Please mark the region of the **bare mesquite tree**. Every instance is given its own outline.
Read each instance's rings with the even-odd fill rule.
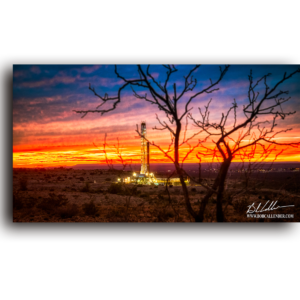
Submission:
[[[271,74],[265,75],[254,82],[251,70],[249,77],[248,103],[242,107],[242,117],[237,117],[239,110],[235,99],[226,113],[222,113],[219,122],[212,122],[210,119],[209,106],[210,102],[206,105],[204,111],[199,108],[200,116],[200,120],[196,119],[190,112],[188,117],[193,120],[194,124],[203,130],[215,145],[213,149],[202,144],[199,146],[201,150],[197,155],[210,155],[221,160],[221,166],[212,186],[212,190],[217,192],[217,207],[216,211],[217,221],[222,222],[224,218],[222,206],[226,178],[231,163],[235,158],[243,161],[248,160],[248,164],[251,160],[262,161],[266,160],[271,153],[275,153],[274,161],[282,153],[284,149],[277,149],[278,146],[293,147],[298,147],[300,142],[294,143],[278,143],[275,138],[280,134],[288,132],[291,128],[280,130],[276,130],[278,118],[283,120],[296,112],[285,111],[283,105],[291,99],[287,97],[288,91],[279,90],[281,85],[293,76],[300,72],[299,69],[287,75],[286,72],[282,79],[277,82],[272,86],[269,86],[267,80]],[[198,217],[203,218],[203,212],[212,193],[209,189],[201,203],[201,213]],[[264,93],[260,94],[257,90],[259,84],[263,84]]]
[[[95,89],[90,84],[89,88],[101,101],[95,110],[75,110],[76,113],[80,113],[83,117],[90,113],[99,113],[102,115],[114,110],[122,100],[122,91],[127,87],[131,87],[133,93],[136,98],[146,101],[157,107],[159,111],[164,112],[168,121],[162,121],[157,117],[160,127],[155,127],[156,130],[166,130],[170,132],[171,138],[171,143],[168,150],[164,150],[153,142],[149,141],[151,144],[159,149],[174,163],[176,171],[181,183],[187,211],[197,222],[198,218],[198,213],[192,208],[187,187],[184,179],[186,175],[182,167],[182,163],[186,158],[197,146],[191,147],[185,157],[181,161],[179,151],[180,145],[188,144],[189,141],[202,132],[202,130],[190,137],[187,137],[185,132],[183,139],[181,137],[184,125],[188,115],[192,108],[191,105],[192,101],[203,94],[209,94],[218,90],[217,86],[223,78],[228,70],[230,66],[220,67],[218,78],[214,82],[210,79],[207,85],[196,92],[197,80],[193,75],[200,67],[200,65],[195,65],[184,78],[183,89],[178,89],[175,82],[171,88],[169,83],[173,74],[179,70],[173,65],[163,65],[166,71],[166,76],[164,82],[158,82],[150,70],[150,65],[143,67],[137,64],[138,77],[132,79],[126,78],[118,72],[117,66],[115,66],[115,73],[118,78],[123,80],[124,84],[118,88],[117,95],[112,97],[107,94],[103,96],[97,93]],[[107,109],[101,109],[103,104],[110,103],[111,107]],[[180,110],[178,106],[184,104],[184,109]],[[143,90],[143,92],[137,92],[137,88]],[[137,126],[137,134],[141,135]]]
[[[218,221],[224,221],[222,204],[226,179],[231,162],[240,155],[244,155],[247,147],[261,147],[264,153],[268,152],[267,144],[278,145],[275,140],[276,135],[283,131],[275,132],[276,120],[280,118],[284,119],[293,112],[283,112],[282,105],[290,99],[284,97],[289,91],[277,91],[280,85],[300,71],[297,70],[289,75],[285,74],[283,78],[270,88],[266,82],[270,74],[265,75],[254,83],[251,73],[249,77],[248,104],[242,110],[245,119],[240,123],[238,116],[238,106],[235,100],[227,112],[222,114],[220,122],[211,122],[209,118],[209,103],[200,113],[201,119],[197,120],[191,113],[193,100],[202,95],[212,93],[218,90],[217,86],[223,78],[230,66],[220,67],[219,77],[214,81],[210,80],[207,86],[197,91],[197,81],[193,76],[195,72],[201,65],[194,66],[184,78],[183,88],[179,90],[174,82],[171,87],[170,82],[173,74],[179,70],[173,65],[162,65],[166,70],[166,76],[164,82],[159,82],[150,71],[150,65],[143,67],[138,64],[137,69],[139,75],[135,78],[126,78],[120,74],[115,65],[115,75],[124,82],[118,89],[116,96],[111,97],[106,94],[102,97],[90,84],[89,88],[101,102],[95,110],[86,110],[74,111],[83,117],[90,113],[98,113],[102,115],[116,109],[122,98],[122,91],[127,87],[131,87],[134,97],[148,102],[155,106],[167,116],[166,122],[161,120],[156,116],[160,126],[153,129],[160,130],[167,130],[171,137],[171,143],[166,151],[162,147],[146,139],[151,145],[156,147],[168,158],[174,163],[177,174],[180,180],[187,210],[196,222],[203,222],[205,209],[209,199],[213,194],[217,194],[216,215]],[[197,159],[210,155],[221,161],[220,169],[212,185],[202,178],[193,180],[200,183],[207,191],[197,208],[192,207],[187,187],[184,178],[187,173],[183,168],[183,161],[200,146]],[[192,120],[193,124],[199,127],[199,131],[187,138],[187,126],[188,120]],[[183,158],[179,155],[181,145],[189,145],[189,150]],[[198,139],[198,143],[193,147],[188,143],[198,135],[205,136],[202,140]],[[265,85],[265,93],[261,95],[255,90],[260,83]],[[209,148],[204,144],[211,138],[215,144],[215,148]],[[100,109],[103,105],[108,103],[112,105],[107,109]],[[269,117],[269,120],[258,120],[260,116]],[[230,116],[234,118],[232,124],[228,124]],[[287,146],[295,146],[299,144],[287,144]],[[137,133],[141,136],[137,125]],[[184,109],[179,108],[183,105]],[[248,142],[244,142],[248,138]]]

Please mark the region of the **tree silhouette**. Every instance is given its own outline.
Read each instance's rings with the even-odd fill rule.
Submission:
[[[198,215],[191,206],[188,190],[184,180],[185,174],[182,165],[185,158],[180,162],[179,146],[185,144],[190,140],[196,136],[194,135],[187,139],[185,134],[182,143],[180,137],[182,130],[183,123],[192,108],[190,106],[191,102],[199,96],[203,94],[209,94],[218,90],[217,86],[228,70],[229,66],[227,65],[223,68],[219,68],[219,77],[213,82],[210,78],[210,83],[205,87],[198,91],[194,91],[197,85],[197,79],[193,77],[193,73],[201,67],[198,65],[194,66],[184,78],[184,87],[179,93],[176,83],[173,84],[173,92],[171,96],[168,89],[171,76],[178,71],[174,65],[162,65],[166,70],[166,77],[163,83],[157,81],[150,71],[150,64],[144,70],[141,65],[137,65],[138,78],[132,79],[128,79],[122,76],[118,71],[117,66],[115,66],[115,72],[116,76],[124,81],[124,84],[118,88],[117,96],[109,97],[107,93],[103,96],[99,95],[93,87],[89,86],[89,88],[102,102],[93,110],[73,110],[77,113],[81,113],[83,118],[89,113],[99,113],[102,115],[116,109],[122,98],[122,91],[128,86],[130,86],[135,97],[146,101],[156,106],[159,110],[164,112],[169,122],[161,121],[157,115],[157,119],[161,127],[155,127],[156,130],[169,130],[171,137],[171,144],[168,150],[164,151],[160,146],[148,140],[151,144],[159,149],[174,163],[176,171],[181,183],[186,207],[190,215],[196,220]],[[111,108],[107,109],[100,109],[104,103],[111,103]],[[180,114],[178,106],[184,100],[184,110]],[[143,94],[136,92],[135,87],[143,88],[146,92]],[[137,134],[141,135],[137,126]],[[173,156],[168,155],[172,150]],[[171,151],[171,145],[175,146]],[[189,153],[193,151],[192,147]],[[148,96],[149,92],[151,96]]]
[[[249,77],[248,103],[242,107],[243,120],[239,122],[237,116],[238,106],[235,99],[231,106],[226,113],[222,113],[219,123],[209,121],[209,106],[212,101],[209,101],[203,112],[199,107],[200,116],[200,120],[195,119],[190,112],[188,117],[213,141],[216,146],[212,149],[204,145],[200,145],[205,151],[199,151],[197,155],[210,155],[222,161],[220,168],[213,185],[212,189],[217,191],[217,221],[221,222],[224,221],[222,206],[224,191],[224,187],[229,168],[233,159],[238,158],[243,161],[247,159],[249,162],[256,157],[263,162],[272,152],[276,152],[274,160],[282,153],[284,149],[277,151],[277,146],[298,147],[300,142],[294,143],[280,143],[276,142],[276,135],[289,132],[292,128],[276,131],[277,122],[278,118],[283,119],[297,112],[284,111],[283,104],[289,101],[291,97],[283,97],[290,92],[286,91],[278,90],[279,86],[296,74],[300,73],[300,69],[297,70],[289,74],[284,74],[283,78],[270,87],[267,82],[268,77],[272,74],[267,74],[260,78],[254,83],[251,70]],[[201,213],[199,217],[203,219],[203,212],[210,196],[212,192],[208,191],[201,203],[202,209]],[[262,95],[256,90],[260,83],[264,83],[264,91]],[[233,120],[232,124],[227,124],[231,115]]]
[[[267,85],[268,74],[262,77],[254,83],[251,72],[249,78],[248,103],[242,110],[245,119],[240,123],[237,115],[238,106],[235,100],[226,113],[222,113],[220,123],[210,122],[209,102],[203,112],[200,108],[200,121],[191,114],[191,103],[199,96],[212,93],[218,90],[217,86],[227,73],[229,66],[220,67],[218,78],[214,82],[209,78],[209,84],[197,91],[197,80],[193,75],[200,65],[194,66],[183,79],[183,89],[179,90],[175,82],[170,88],[171,76],[179,70],[173,65],[163,65],[166,71],[166,76],[164,82],[158,82],[150,70],[150,64],[145,67],[137,65],[138,77],[131,79],[121,76],[116,65],[115,73],[118,78],[123,80],[123,84],[118,88],[117,95],[111,97],[107,94],[102,96],[89,84],[89,88],[101,101],[95,110],[74,110],[84,117],[89,113],[98,113],[102,115],[115,110],[122,99],[122,93],[126,87],[130,87],[135,97],[155,105],[158,110],[165,113],[168,121],[163,121],[156,115],[160,127],[154,127],[155,130],[168,130],[171,137],[171,143],[166,151],[159,145],[146,139],[151,145],[156,147],[169,159],[174,163],[177,175],[179,176],[185,201],[186,209],[196,222],[202,222],[204,218],[204,212],[209,199],[213,194],[217,194],[216,215],[218,221],[224,221],[224,216],[222,206],[226,178],[232,159],[240,157],[251,157],[250,152],[253,156],[257,155],[258,147],[262,148],[263,157],[270,152],[270,145],[298,146],[299,143],[280,144],[275,141],[276,135],[291,130],[275,131],[277,118],[284,119],[295,112],[283,112],[282,105],[290,99],[284,97],[289,91],[277,91],[280,85],[300,71],[299,69],[289,75],[284,74],[283,78],[271,87]],[[221,161],[221,165],[213,184],[209,185],[201,176],[193,181],[200,183],[207,191],[196,210],[192,207],[187,187],[184,178],[188,174],[183,168],[183,161],[200,146],[197,158],[208,156]],[[188,138],[187,131],[188,119],[200,130]],[[179,155],[181,145],[188,145],[189,149],[183,158]],[[205,136],[202,140],[198,139],[198,143],[192,147],[189,142],[200,134]],[[255,90],[260,83],[264,84],[264,93],[261,95]],[[215,148],[208,148],[205,143],[210,139],[215,143]],[[101,107],[108,102],[111,108],[105,109]],[[228,125],[228,119],[233,116],[233,124]],[[260,116],[269,117],[269,120],[259,120]],[[181,113],[179,107],[183,102],[184,108]],[[137,126],[137,133],[142,136]]]

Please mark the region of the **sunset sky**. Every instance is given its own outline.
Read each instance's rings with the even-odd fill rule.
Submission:
[[[140,99],[135,98],[131,89],[127,87],[122,93],[122,100],[117,109],[102,116],[98,114],[89,114],[83,118],[72,110],[95,109],[101,102],[88,88],[90,83],[100,95],[115,96],[118,89],[124,82],[115,75],[113,65],[14,65],[13,70],[13,167],[44,167],[73,166],[77,164],[87,164],[106,163],[102,151],[104,136],[107,132],[108,142],[112,147],[119,137],[123,157],[136,163],[140,162],[140,140],[136,138],[136,125],[146,120],[149,139],[164,147],[168,147],[170,140],[169,133],[151,129],[158,125],[155,113],[164,121],[165,117],[155,106]],[[198,107],[203,108],[212,97],[210,113],[211,120],[219,121],[222,114],[230,106],[235,98],[240,110],[246,102],[249,83],[248,76],[251,68],[255,80],[268,73],[272,73],[268,82],[270,86],[283,77],[284,72],[290,73],[297,69],[300,65],[257,65],[232,65],[219,86],[219,91],[196,98],[192,105],[193,109],[193,116],[199,117]],[[300,142],[300,74],[296,75],[281,86],[280,90],[289,90],[292,99],[282,107],[287,111],[297,111],[297,113],[278,123],[277,130],[290,128],[294,130],[276,137],[281,142]],[[213,80],[219,76],[219,65],[204,65],[194,74],[198,81],[195,91],[199,90],[209,83],[209,77]],[[178,72],[174,73],[169,85],[171,91],[172,85],[175,81],[179,90],[183,87],[184,79],[193,66],[189,65],[177,65]],[[279,161],[300,161],[300,154],[299,149],[292,148],[287,150],[280,156]],[[136,77],[137,69],[135,65],[119,65],[118,69],[121,75],[130,78]],[[166,70],[160,66],[153,65],[150,69],[157,81],[164,81]],[[151,162],[171,162],[157,149],[151,148]],[[193,153],[186,162],[198,162]],[[110,158],[116,159],[115,152],[112,148],[109,152]],[[192,134],[197,129],[188,126],[188,135]],[[182,155],[187,151],[187,147],[183,147]],[[184,103],[185,99],[182,99],[181,109]],[[242,114],[237,115],[242,121]]]

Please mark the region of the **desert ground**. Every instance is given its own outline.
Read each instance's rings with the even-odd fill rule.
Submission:
[[[80,170],[61,168],[55,169],[13,169],[13,222],[20,222],[194,222],[186,210],[184,200],[180,186],[168,187],[168,193],[165,186],[158,186],[123,184],[116,184],[117,175],[107,170]],[[267,182],[264,188],[255,189],[243,194],[243,183],[237,179],[231,179],[227,181],[228,195],[223,206],[227,222],[294,222],[300,220],[300,196],[298,190],[278,189],[282,180],[278,179]],[[247,206],[255,202],[265,203],[268,199],[278,200],[280,205],[295,205],[295,207],[281,209],[275,213],[286,214],[294,214],[294,219],[264,219],[264,220],[248,218],[246,214]],[[198,207],[206,189],[202,187],[190,185],[188,188],[190,193],[192,206]],[[204,222],[216,222],[215,212],[216,208],[216,199],[214,195],[209,201],[205,215]],[[298,184],[296,176],[293,185]]]

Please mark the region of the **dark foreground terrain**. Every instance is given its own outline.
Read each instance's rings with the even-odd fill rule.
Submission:
[[[186,211],[183,197],[180,186],[169,187],[169,193],[164,186],[144,186],[115,184],[118,176],[105,170],[41,169],[14,169],[13,176],[13,222],[189,222],[193,221]],[[281,174],[277,173],[263,176],[255,175],[248,184],[249,188],[246,193],[244,180],[238,176],[229,179],[227,183],[226,199],[223,206],[227,222],[255,222],[262,221],[262,219],[248,218],[246,213],[248,206],[255,202],[265,204],[267,200],[278,201],[277,205],[295,205],[295,207],[283,208],[267,213],[278,214],[293,214],[294,218],[288,219],[266,218],[263,222],[291,222],[300,221],[299,172]],[[205,192],[203,187],[190,185],[189,189],[193,206],[198,206]],[[214,195],[209,201],[205,215],[205,222],[215,222],[216,199]]]

